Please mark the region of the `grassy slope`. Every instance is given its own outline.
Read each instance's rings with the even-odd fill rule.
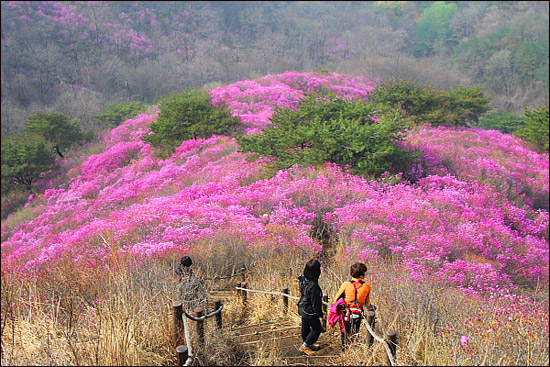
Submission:
[[[164,305],[173,297],[170,273],[174,261],[181,253],[189,252],[206,275],[226,274],[241,263],[255,270],[251,283],[268,291],[294,283],[305,259],[316,255],[321,247],[309,237],[315,218],[319,216],[335,230],[335,255],[329,264],[322,285],[332,295],[352,261],[366,260],[383,330],[393,327],[403,336],[403,363],[439,364],[524,363],[548,364],[548,314],[544,306],[528,298],[505,295],[510,288],[540,300],[549,292],[536,286],[548,280],[548,159],[526,149],[518,139],[498,133],[473,130],[425,129],[410,137],[410,143],[424,150],[426,159],[404,175],[432,176],[410,183],[367,182],[330,165],[317,169],[296,167],[273,175],[266,171],[262,162],[247,162],[232,139],[222,137],[184,142],[173,156],[163,161],[154,157],[149,147],[138,140],[152,120],[154,113],[129,120],[106,135],[103,140],[81,150],[82,157],[63,162],[66,183],[52,182],[42,196],[30,201],[29,206],[2,222],[2,321],[14,318],[18,324],[6,323],[4,338],[11,333],[6,363],[24,363],[39,355],[52,362],[75,364],[162,364],[172,359],[165,331],[170,316]],[[239,114],[252,132],[262,128],[275,105],[291,105],[306,91],[328,84],[359,97],[373,84],[336,75],[287,73],[219,88],[211,92],[216,102],[224,101]],[[35,346],[45,343],[52,346],[46,357]],[[108,347],[97,335],[111,336],[113,344]],[[470,336],[470,343],[462,347],[458,341],[462,335]],[[536,201],[547,209],[533,210]],[[136,305],[127,310],[124,300]],[[235,364],[227,354],[219,357]],[[522,353],[508,355],[513,347]],[[17,333],[28,338],[15,341]],[[23,274],[26,282],[15,282]]]

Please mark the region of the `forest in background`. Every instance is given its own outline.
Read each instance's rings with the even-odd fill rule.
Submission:
[[[399,335],[397,365],[548,365],[548,107],[548,52],[548,2],[2,2],[2,328],[2,365],[32,365],[36,360],[55,365],[175,365],[169,304],[177,297],[171,275],[182,253],[189,254],[205,278],[228,276],[244,265],[251,288],[272,291],[290,284],[291,294],[298,294],[296,279],[308,258],[327,253],[321,285],[332,296],[348,273],[349,264],[360,259],[369,265],[377,310],[377,335],[392,327]],[[224,344],[204,343],[193,352],[207,365],[282,365],[279,354],[251,356],[235,352],[234,337],[216,332]],[[244,320],[240,302],[224,305],[224,320],[248,323],[274,316],[272,307],[254,307]],[[353,356],[342,354],[349,365],[378,365],[384,351],[360,342]],[[485,124],[488,99],[503,115],[492,115],[494,130]],[[247,139],[242,132],[265,130],[270,141]],[[301,129],[293,127],[302,113],[308,117]],[[521,137],[522,124],[537,141]],[[354,97],[344,102],[326,92]],[[488,98],[478,93],[478,85],[486,88]],[[266,159],[271,150],[284,155]],[[309,92],[328,100],[320,104]],[[277,135],[277,125],[287,130]]]
[[[325,69],[334,72],[355,75],[367,75],[383,80],[404,79],[443,90],[455,87],[481,85],[492,100],[491,105],[499,110],[520,115],[525,107],[548,106],[548,22],[549,2],[485,1],[432,2],[428,1],[326,2],[309,1],[245,2],[228,1],[130,2],[115,1],[65,2],[37,2],[1,1],[1,21],[2,37],[1,79],[2,135],[21,134],[30,115],[40,111],[60,112],[78,120],[83,131],[98,131],[108,127],[94,116],[106,110],[110,104],[136,102],[153,103],[163,96],[192,87],[214,87],[240,80],[293,70],[301,72]]]

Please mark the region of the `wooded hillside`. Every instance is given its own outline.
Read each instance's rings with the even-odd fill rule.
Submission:
[[[432,85],[437,89],[479,85],[485,88],[495,108],[521,116],[525,107],[548,106],[548,2],[487,1],[471,2],[390,1],[362,2],[343,1],[335,2],[286,1],[276,2],[192,1],[170,2],[32,2],[6,1],[1,3],[2,33],[1,85],[2,89],[2,134],[21,133],[29,116],[39,111],[60,112],[78,119],[84,131],[105,129],[103,121],[92,116],[104,112],[111,103],[152,102],[163,96],[191,87],[218,86],[239,80],[292,70],[303,72],[322,69],[353,75],[370,75],[383,80],[406,78],[420,85]]]

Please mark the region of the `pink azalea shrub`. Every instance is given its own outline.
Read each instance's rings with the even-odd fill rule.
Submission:
[[[405,180],[366,181],[331,163],[319,168],[295,166],[265,178],[265,161],[248,162],[233,138],[222,136],[186,141],[166,160],[156,157],[150,146],[141,140],[157,112],[128,120],[109,132],[92,147],[84,148],[93,152],[62,164],[63,181],[57,186],[47,183],[43,194],[31,199],[26,209],[30,214],[26,220],[8,218],[2,225],[2,267],[31,275],[37,270],[53,266],[62,259],[72,261],[78,266],[95,267],[116,254],[146,257],[200,250],[203,243],[220,240],[219,246],[241,245],[251,250],[261,247],[281,251],[319,252],[322,248],[309,237],[315,218],[319,217],[332,226],[347,255],[367,261],[372,258],[392,256],[408,269],[413,277],[420,280],[441,279],[456,287],[477,291],[497,291],[548,279],[548,210],[531,206],[535,198],[548,193],[548,158],[525,149],[519,139],[495,132],[470,129],[425,129],[408,138],[407,146],[424,151],[424,160],[402,174]],[[248,133],[260,133],[276,107],[294,107],[306,92],[327,88],[351,98],[367,98],[376,83],[367,79],[336,74],[287,72],[249,81],[242,81],[212,90],[213,103],[224,103],[242,118]]]
[[[483,186],[458,180],[452,176],[430,176],[413,185],[402,184],[379,187],[371,185],[371,189],[364,192],[364,200],[350,203],[327,214],[327,219],[336,226],[349,252],[366,261],[375,257],[391,255],[399,260],[411,270],[412,276],[420,280],[427,280],[433,277],[444,280],[459,287],[471,290],[492,290],[512,287],[515,282],[526,283],[548,278],[548,241],[543,239],[548,223],[548,212],[542,211],[519,212],[512,204],[503,205],[497,192],[489,186]],[[506,220],[510,211],[517,211],[516,221],[523,224],[522,230],[514,230]]]
[[[513,201],[520,201],[530,205],[545,206],[548,211],[549,183],[549,160],[547,154],[539,154],[525,147],[519,138],[493,130],[440,127],[436,129],[427,128],[409,137],[408,142],[412,147],[421,149],[425,154],[431,158],[430,170],[439,169],[438,173],[447,172],[464,181],[476,181],[493,187]]]
[[[333,74],[285,72],[281,74],[271,75],[255,80],[244,80],[211,90],[213,104],[223,102],[233,110],[235,116],[239,116],[246,128],[246,133],[259,133],[268,124],[275,107],[288,108],[294,108],[301,99],[305,93],[314,92],[324,88],[348,98],[367,98],[369,92],[375,89],[376,82],[366,78],[353,78],[345,75]]]

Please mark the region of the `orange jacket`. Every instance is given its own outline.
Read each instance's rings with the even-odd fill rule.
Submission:
[[[350,281],[345,281],[341,286],[334,299],[337,300],[343,294],[345,294],[345,300],[348,304],[352,303],[355,299],[355,289],[353,285]],[[365,282],[361,287],[357,289],[357,302],[362,305],[365,304],[367,307],[370,306],[370,295],[371,285]],[[352,278],[353,281],[357,281],[363,280],[363,278]]]

